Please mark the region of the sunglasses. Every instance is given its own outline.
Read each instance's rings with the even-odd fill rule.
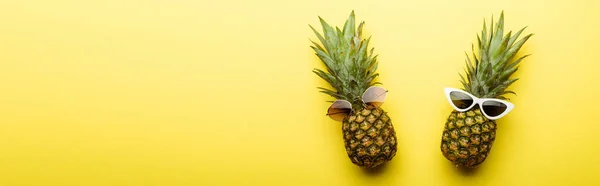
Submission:
[[[456,111],[463,112],[467,111],[471,109],[476,105],[479,105],[480,109],[484,115],[486,117],[491,120],[495,120],[500,118],[504,116],[514,108],[514,104],[503,100],[490,98],[478,98],[467,92],[459,89],[449,88],[444,88],[445,95],[452,106]]]
[[[364,92],[362,96],[362,100],[366,105],[378,108],[382,105],[385,100],[388,91],[380,87],[375,86],[371,86]],[[345,117],[347,117],[352,111],[352,105],[349,101],[345,100],[337,100],[332,103],[333,104],[329,107],[326,115],[332,119],[338,121],[343,121]]]

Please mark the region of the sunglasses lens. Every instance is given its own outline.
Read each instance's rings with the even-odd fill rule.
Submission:
[[[388,91],[380,87],[372,86],[373,87],[369,87],[363,94],[362,98],[364,103],[376,107],[380,107],[383,103],[385,100],[387,92]]]
[[[499,116],[507,110],[507,105],[506,105],[503,103],[496,101],[486,101],[482,103],[483,110],[488,116],[493,117]]]
[[[452,102],[457,108],[461,109],[465,109],[472,105],[474,101],[473,100],[470,96],[461,92],[453,91],[451,92],[450,93],[450,97],[452,101]]]
[[[328,116],[334,120],[339,121],[343,121],[346,116],[351,112],[352,108],[351,104],[347,101],[343,100],[337,100],[328,108],[327,115]]]

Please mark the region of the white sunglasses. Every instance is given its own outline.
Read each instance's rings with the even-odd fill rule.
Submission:
[[[467,92],[459,89],[451,88],[444,88],[445,94],[449,102],[456,111],[463,112],[467,111],[471,109],[476,105],[479,105],[480,109],[484,115],[486,117],[491,120],[495,120],[500,118],[504,116],[508,113],[514,108],[514,104],[501,99],[485,98],[478,98]]]

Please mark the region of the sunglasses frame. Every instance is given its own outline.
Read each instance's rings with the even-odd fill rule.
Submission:
[[[456,111],[463,112],[467,111],[471,109],[476,105],[479,105],[481,111],[485,117],[491,120],[496,120],[500,118],[501,118],[507,114],[514,108],[514,104],[511,103],[504,100],[492,98],[479,98],[465,91],[459,89],[451,88],[447,88],[449,87],[445,88],[444,87],[444,92],[446,96],[446,97],[450,104]],[[497,116],[493,117],[490,116],[485,113],[482,103],[486,102],[487,101],[494,101],[499,102],[506,105],[508,107],[507,108],[504,112]],[[467,95],[473,99],[473,104],[464,109],[461,109],[456,106],[452,101],[450,94],[450,93],[454,91],[459,92]]]
[[[364,98],[364,97],[369,90],[376,88],[378,88],[382,90],[384,90],[384,92],[376,97],[374,98],[376,99],[380,98],[382,95],[383,97],[381,100],[381,104],[377,105],[372,105],[378,108],[382,105],[385,100],[386,99],[388,90],[378,86],[369,86],[362,95],[362,101],[363,103],[368,105],[369,103],[366,102]],[[332,120],[333,119],[337,121],[341,121],[343,120],[338,120],[333,118],[332,115],[341,114],[343,114],[343,112],[337,113],[329,113],[329,111],[336,102],[344,102],[351,106],[349,107],[350,111],[348,112],[352,112],[355,110],[352,108],[352,104],[349,101],[340,99],[337,100],[336,99],[328,109],[328,111],[325,116],[329,116]]]

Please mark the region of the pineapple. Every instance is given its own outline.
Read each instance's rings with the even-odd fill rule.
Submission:
[[[392,159],[395,155],[397,146],[395,130],[387,113],[379,107],[383,101],[376,99],[372,101],[366,101],[366,95],[371,86],[381,84],[375,81],[378,61],[377,56],[373,54],[373,49],[367,51],[370,38],[362,39],[363,21],[356,30],[354,13],[353,11],[342,29],[332,27],[319,17],[323,30],[322,36],[311,26],[312,31],[316,34],[322,45],[313,41],[314,46],[311,46],[326,67],[326,71],[314,68],[313,72],[331,85],[335,90],[319,87],[320,91],[337,99],[330,109],[337,103],[346,103],[348,107],[341,117],[343,138],[346,152],[352,163],[365,168],[372,168]],[[340,114],[331,112],[328,114]]]
[[[522,46],[533,34],[527,35],[519,40],[516,40],[525,29],[525,27],[511,36],[511,31],[503,36],[504,16],[502,13],[497,24],[491,23],[489,35],[484,20],[483,29],[480,36],[478,34],[478,51],[479,55],[475,55],[475,49],[473,48],[473,63],[467,54],[465,79],[461,74],[461,82],[464,87],[463,90],[479,98],[494,98],[506,100],[505,94],[516,94],[512,91],[507,90],[507,87],[519,79],[510,77],[518,68],[521,61],[529,55],[525,55],[515,59],[515,55]],[[497,127],[496,122],[485,117],[477,105],[470,110],[464,112],[452,111],[447,119],[444,129],[441,142],[441,151],[445,157],[458,167],[474,168],[481,164],[489,154],[496,136],[496,131]]]

